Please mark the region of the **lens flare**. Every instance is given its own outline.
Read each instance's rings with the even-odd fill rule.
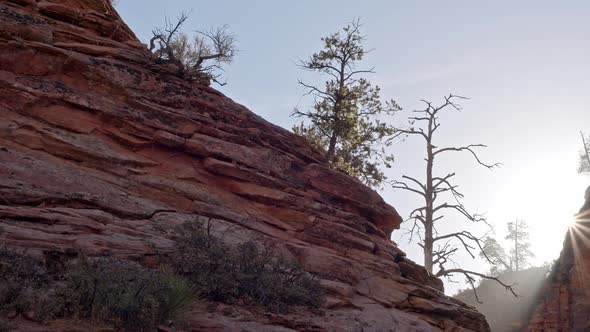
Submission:
[[[576,218],[574,223],[569,228],[569,239],[574,258],[574,273],[572,283],[578,283],[578,289],[582,289],[586,293],[586,297],[590,295],[590,264],[588,264],[588,257],[590,250],[590,210],[587,210]]]

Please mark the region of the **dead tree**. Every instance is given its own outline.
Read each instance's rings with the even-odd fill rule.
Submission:
[[[157,28],[152,31],[152,37],[150,40],[149,50],[158,60],[172,63],[178,65],[179,67],[183,67],[183,65],[177,57],[172,46],[174,40],[179,33],[182,26],[188,19],[188,14],[183,12],[178,17],[176,23],[172,23],[166,16],[165,21],[165,28]]]
[[[443,176],[435,175],[434,165],[437,158],[444,154],[455,152],[466,152],[472,155],[478,164],[488,169],[498,167],[500,163],[488,164],[482,161],[475,150],[486,146],[482,144],[472,144],[456,147],[440,147],[434,144],[435,135],[440,126],[439,116],[442,111],[449,108],[460,111],[462,107],[455,101],[467,98],[450,94],[441,105],[435,106],[430,102],[422,100],[426,105],[425,109],[413,111],[414,115],[409,118],[410,122],[409,128],[398,128],[398,136],[417,136],[424,139],[426,150],[426,176],[425,181],[421,181],[414,177],[403,175],[401,181],[390,181],[392,188],[408,191],[421,197],[424,201],[424,205],[416,208],[409,214],[409,220],[413,220],[413,225],[408,231],[411,241],[418,235],[424,255],[424,265],[428,272],[438,277],[450,277],[457,274],[462,274],[467,278],[467,282],[474,288],[475,277],[482,277],[495,280],[504,286],[516,296],[512,286],[504,283],[494,276],[486,276],[480,273],[459,268],[453,260],[453,256],[462,248],[474,259],[477,251],[483,252],[484,256],[489,259],[483,250],[483,242],[485,236],[479,237],[465,230],[447,234],[439,234],[435,224],[445,218],[444,212],[453,211],[462,218],[470,222],[488,224],[484,215],[469,212],[462,202],[463,195],[452,181],[455,176],[454,171]],[[433,266],[438,266],[438,272],[433,272]],[[448,264],[454,264],[453,268],[446,268]]]
[[[149,50],[158,61],[177,65],[179,75],[185,79],[192,80],[204,77],[221,85],[226,85],[218,80],[223,69],[223,65],[231,63],[237,51],[235,46],[236,38],[227,25],[203,31],[195,31],[195,35],[192,40],[180,30],[189,17],[187,13],[181,13],[175,23],[166,18],[165,27],[154,29],[150,41]]]

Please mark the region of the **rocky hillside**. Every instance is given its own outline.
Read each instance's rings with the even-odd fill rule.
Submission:
[[[380,196],[353,178],[327,168],[324,158],[301,138],[266,121],[212,88],[192,84],[175,77],[173,68],[153,62],[146,49],[124,23],[107,0],[0,0],[0,243],[45,258],[46,264],[58,266],[81,252],[91,255],[108,253],[153,267],[158,264],[156,252],[174,250],[176,225],[210,218],[215,232],[232,243],[263,237],[275,242],[279,248],[320,277],[328,295],[323,309],[316,312],[296,311],[286,315],[258,313],[238,305],[191,316],[193,330],[256,331],[489,331],[485,318],[474,309],[441,294],[442,283],[406,257],[390,239],[390,233],[400,225],[401,217]],[[41,330],[51,330],[51,324]]]
[[[540,294],[528,327],[525,331],[534,332],[556,331],[563,332],[590,331],[590,204],[590,196],[587,189],[586,202],[578,215],[577,222],[571,226],[566,236],[563,249],[559,258],[555,264],[553,270]]]

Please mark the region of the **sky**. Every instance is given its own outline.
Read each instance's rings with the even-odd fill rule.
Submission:
[[[456,171],[456,182],[465,196],[464,203],[470,211],[485,212],[499,240],[503,241],[507,223],[517,218],[525,220],[530,226],[531,246],[535,256],[531,263],[538,265],[558,258],[565,234],[574,214],[582,204],[584,190],[590,184],[589,177],[577,174],[577,154],[581,147],[580,131],[590,132],[590,33],[590,1],[491,1],[486,3],[473,1],[350,1],[346,0],[258,1],[118,0],[117,9],[129,26],[144,43],[148,41],[153,28],[163,25],[165,17],[175,18],[182,11],[192,11],[184,31],[188,33],[226,24],[236,33],[239,52],[234,61],[225,71],[227,85],[217,88],[229,97],[270,121],[287,129],[300,120],[289,117],[294,107],[307,108],[312,101],[303,96],[304,90],[297,83],[298,78],[313,83],[321,83],[325,77],[301,71],[295,64],[322,48],[320,38],[338,30],[355,18],[361,18],[366,49],[372,49],[362,64],[367,68],[375,67],[376,72],[366,78],[381,87],[383,99],[394,99],[403,107],[403,111],[390,120],[395,125],[405,125],[411,110],[422,108],[421,98],[440,104],[449,93],[470,97],[462,103],[463,112],[449,110],[441,115],[438,146],[480,143],[489,146],[479,152],[485,162],[502,162],[502,168],[491,170],[481,167],[467,154],[451,154],[438,160],[434,170],[442,175]],[[395,165],[385,173],[390,179],[398,179],[404,174],[424,179],[424,148],[419,139],[410,137],[393,145],[390,150],[396,158]],[[404,217],[421,203],[409,193],[384,187],[379,193]],[[455,231],[466,228],[479,235],[489,230],[482,225],[473,225],[452,214],[439,223],[439,231]],[[402,229],[391,236],[412,260],[422,263],[420,247],[409,242]],[[484,262],[464,254],[456,258],[465,268],[482,271],[489,268]],[[464,285],[459,276],[458,283],[446,282],[447,293],[452,294]]]

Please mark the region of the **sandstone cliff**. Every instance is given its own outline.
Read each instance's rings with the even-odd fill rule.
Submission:
[[[553,270],[539,296],[528,326],[525,330],[531,332],[545,332],[549,331],[564,332],[590,331],[590,199],[587,189],[586,202],[578,214],[576,223],[571,226],[566,236],[561,254],[554,266]]]
[[[92,254],[110,253],[149,265],[157,264],[155,251],[174,250],[174,227],[186,221],[212,219],[215,230],[228,241],[239,242],[255,237],[266,237],[302,263],[305,269],[319,275],[328,294],[325,306],[319,313],[295,311],[288,315],[258,314],[236,305],[220,312],[197,313],[191,318],[194,330],[323,331],[489,331],[485,318],[472,308],[442,294],[440,280],[429,277],[423,268],[410,261],[390,240],[390,233],[400,225],[401,217],[380,196],[351,177],[327,168],[324,158],[299,137],[264,120],[213,89],[179,80],[171,68],[151,62],[146,50],[106,0],[0,0],[0,243],[44,257],[48,264],[60,264],[80,251]]]

